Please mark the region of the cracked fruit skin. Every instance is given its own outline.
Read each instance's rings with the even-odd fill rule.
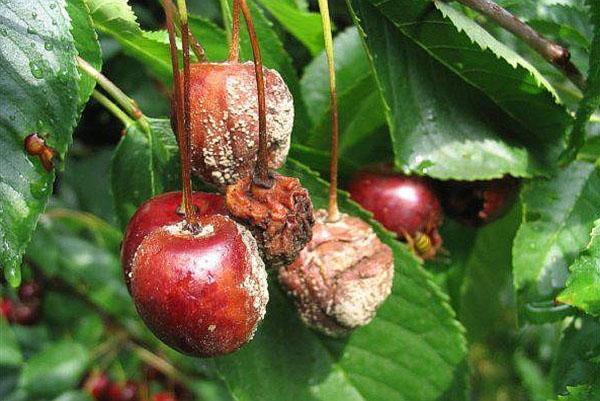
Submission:
[[[181,221],[183,217],[178,211],[181,204],[181,198],[182,194],[180,191],[164,193],[156,196],[143,203],[137,210],[130,220],[126,229],[121,249],[121,262],[125,279],[128,289],[130,289],[130,281],[131,263],[139,245],[147,234],[162,226],[172,224]],[[195,192],[193,195],[193,203],[196,207],[198,216],[212,215],[217,214],[228,214],[224,204],[224,199],[221,195],[201,192]]]
[[[264,315],[268,298],[266,269],[258,254],[256,242],[247,229],[222,215],[200,217],[198,227],[191,230],[185,221],[161,227],[148,234],[140,244],[132,262],[131,293],[138,312],[146,324],[156,336],[168,345],[183,353],[199,357],[209,357],[227,354],[236,350],[250,340]]]
[[[378,167],[361,171],[353,177],[348,187],[351,197],[367,210],[372,212],[376,220],[380,222],[383,226],[408,242],[415,241],[422,234],[427,235],[430,246],[426,253],[421,253],[420,256],[426,259],[432,258],[442,242],[438,230],[443,218],[442,209],[436,193],[427,179],[414,176],[408,176],[395,172],[389,166],[376,166]]]
[[[258,126],[258,109],[255,70],[254,63],[224,62],[226,63],[196,63],[191,65],[190,77],[191,119],[191,151],[192,171],[204,180],[221,188],[251,175],[254,169],[257,157],[259,133]],[[269,159],[269,167],[275,170],[284,164],[289,150],[294,118],[293,98],[287,86],[277,71],[265,68],[266,125],[268,137]]]

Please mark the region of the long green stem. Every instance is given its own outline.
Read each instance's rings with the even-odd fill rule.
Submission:
[[[335,68],[333,44],[331,22],[328,4],[328,0],[319,0],[319,5],[324,35],[325,48],[328,67],[330,90],[331,130],[331,141],[330,182],[328,209],[328,221],[333,222],[339,220],[339,210],[337,200],[338,166],[339,123],[337,102]]]
[[[121,121],[126,128],[133,124],[133,120],[114,103],[107,97],[97,90],[92,91],[92,97],[108,110],[114,116]]]
[[[232,19],[228,0],[220,0],[220,4],[222,17],[222,22],[224,27],[226,31],[228,43],[231,43],[232,39]]]
[[[76,60],[79,68],[85,73],[94,79],[119,105],[130,117],[139,122],[142,127],[145,131],[149,131],[150,127],[139,107],[133,98],[128,97],[125,93],[106,77],[85,60],[78,56],[77,56]]]

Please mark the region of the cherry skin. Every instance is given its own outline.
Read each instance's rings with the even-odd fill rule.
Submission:
[[[0,316],[2,316],[8,321],[12,320],[11,319],[12,312],[13,308],[13,302],[8,298],[2,298],[0,301]]]
[[[107,396],[108,389],[110,385],[110,381],[106,373],[102,372],[93,372],[87,378],[83,384],[83,389],[91,395],[95,400],[100,401],[105,401]]]
[[[519,181],[515,178],[507,176],[503,178],[486,181],[474,181],[470,182],[458,181],[449,181],[439,182],[438,187],[443,207],[447,215],[457,220],[463,224],[476,227],[482,226],[494,221],[503,216],[510,208],[517,195],[519,187]]]
[[[251,339],[265,312],[268,296],[265,266],[259,256],[256,242],[249,231],[229,218],[221,215],[200,217],[198,227],[190,228],[186,221],[160,227],[148,234],[140,244],[132,262],[131,275],[131,293],[139,314],[155,335],[168,345],[184,353],[201,357],[217,356],[233,352]]]
[[[136,401],[139,399],[138,394],[138,386],[134,381],[128,380],[125,384],[111,383],[107,390],[106,397],[108,401]]]
[[[18,296],[21,302],[27,303],[30,302],[36,302],[40,300],[43,292],[42,287],[39,282],[33,280],[23,283],[18,290]]]
[[[255,68],[253,63],[224,62],[226,63],[195,63],[190,66],[190,98],[194,100],[191,105],[191,149],[192,171],[208,182],[220,187],[231,184],[250,175],[253,171],[257,156],[259,135],[258,128],[258,112]],[[265,81],[266,113],[269,153],[269,168],[276,169],[283,165],[289,151],[290,139],[294,117],[293,99],[285,83],[277,71],[264,68]]]
[[[126,284],[130,289],[130,282],[131,262],[139,245],[145,237],[147,235],[158,227],[175,223],[181,221],[182,215],[179,211],[182,193],[180,192],[168,192],[156,196],[143,203],[132,217],[128,224],[124,237],[121,249],[121,261]],[[201,192],[195,192],[193,195],[193,203],[199,216],[219,214],[227,214],[227,210],[224,204],[224,199],[221,195]]]
[[[162,392],[154,395],[152,399],[154,401],[177,401],[177,400],[173,394],[166,392]]]
[[[348,189],[353,199],[374,214],[374,218],[389,230],[394,232],[409,243],[417,241],[423,234],[427,236],[427,242],[431,245],[420,252],[418,245],[415,247],[422,257],[426,259],[432,258],[437,250],[441,245],[441,238],[438,232],[438,228],[442,221],[442,209],[437,196],[431,185],[425,178],[413,176],[406,176],[393,171],[390,167],[383,166],[376,167],[358,172],[351,180]]]

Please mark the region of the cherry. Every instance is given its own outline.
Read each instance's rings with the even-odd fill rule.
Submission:
[[[158,195],[148,200],[140,206],[136,212],[132,217],[126,229],[121,250],[121,260],[125,279],[128,289],[130,288],[130,282],[131,262],[139,245],[148,233],[159,227],[175,223],[181,221],[182,215],[179,209],[181,202],[182,192],[171,192]],[[224,205],[224,199],[221,195],[199,192],[193,193],[193,203],[196,208],[198,215],[226,214],[227,210]]]
[[[138,386],[134,381],[128,380],[125,384],[121,385],[117,383],[111,383],[107,391],[107,401],[136,401],[139,399],[138,394]]]
[[[395,172],[388,166],[379,165],[373,168],[358,172],[351,180],[348,189],[353,199],[366,209],[374,213],[374,218],[389,230],[394,232],[409,243],[422,258],[429,259],[434,257],[442,242],[438,229],[442,221],[442,209],[437,196],[428,180],[422,177],[406,176]]]
[[[313,237],[310,243],[304,248],[295,262],[279,270],[279,280],[288,293],[294,298],[302,320],[309,326],[328,335],[337,337],[347,335],[351,330],[369,323],[374,316],[377,309],[391,293],[394,269],[392,250],[380,241],[370,226],[359,218],[343,214],[335,221],[328,221],[328,213],[324,210],[318,210],[315,214],[316,223],[313,228]]]
[[[13,304],[11,313],[9,321],[13,322],[20,325],[28,326],[36,324],[39,320],[41,316],[41,307],[40,302],[32,302],[30,303],[17,303]]]
[[[266,310],[268,298],[266,270],[259,256],[256,242],[249,231],[229,218],[221,215],[199,217],[199,227],[191,226],[185,221],[161,227],[147,234],[140,244],[131,263],[131,293],[139,314],[154,334],[167,344],[183,353],[203,357],[220,355],[233,352],[251,339]]]
[[[162,393],[158,393],[153,396],[152,401],[177,401],[177,400],[174,395],[168,392],[160,392]]]
[[[8,298],[2,298],[0,301],[0,315],[4,317],[6,320],[10,321],[11,319],[13,307],[13,302]]]
[[[191,156],[193,172],[208,182],[221,187],[233,183],[252,174],[256,162],[259,137],[257,95],[254,63],[223,62],[225,63],[195,63],[190,65],[190,95],[193,100],[191,107]],[[275,169],[281,167],[285,162],[289,149],[294,117],[293,99],[285,83],[277,71],[264,68],[267,112],[266,116],[269,152],[269,167]]]
[[[95,400],[100,401],[107,401],[107,396],[108,390],[110,383],[108,376],[103,372],[93,372],[86,378],[83,384],[83,389],[91,395]]]
[[[25,303],[32,302],[36,302],[40,300],[43,292],[42,287],[37,281],[30,281],[23,283],[20,287],[18,291],[18,296],[20,300]]]
[[[449,216],[464,224],[477,227],[484,225],[496,220],[504,215],[508,210],[516,197],[519,187],[519,181],[515,178],[507,176],[501,179],[497,179],[486,181],[475,181],[471,182],[457,181],[450,181],[440,182],[438,185],[444,209]]]

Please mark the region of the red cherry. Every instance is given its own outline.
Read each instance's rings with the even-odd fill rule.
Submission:
[[[504,177],[505,178],[486,181],[475,181],[471,182],[451,181],[440,182],[439,187],[442,201],[445,212],[451,217],[466,225],[475,226],[481,226],[496,220],[504,215],[509,209],[516,197],[519,187],[519,181],[515,178],[508,176]]]
[[[18,291],[18,296],[20,300],[25,303],[32,302],[36,302],[40,300],[43,292],[42,287],[38,282],[34,281],[29,281],[22,284]]]
[[[11,321],[12,316],[13,302],[8,298],[2,298],[0,301],[0,315],[4,317],[6,320]]]
[[[162,393],[158,393],[153,396],[152,401],[177,401],[177,400],[173,394],[166,392],[160,392]]]
[[[178,212],[181,202],[181,192],[170,192],[155,196],[141,205],[133,216],[128,224],[124,237],[121,250],[121,260],[126,284],[130,289],[130,280],[131,262],[139,245],[147,234],[159,227],[175,223],[182,220],[182,214]],[[201,192],[197,192],[193,194],[193,202],[196,207],[198,216],[218,214],[228,214],[224,204],[224,199],[221,195]]]
[[[8,320],[20,325],[28,326],[36,324],[39,320],[41,316],[41,307],[40,302],[32,302],[30,303],[17,303],[12,305],[11,318]]]
[[[191,65],[190,76],[190,98],[193,99],[191,113],[191,155],[193,172],[209,182],[221,187],[234,183],[241,178],[245,178],[253,172],[258,149],[258,111],[255,68],[253,63],[225,62],[227,63],[199,63]],[[293,99],[283,79],[276,70],[264,69],[266,106],[267,131],[269,135],[269,168],[276,169],[283,165],[288,154],[294,117]]]
[[[106,397],[106,401],[136,401],[139,399],[138,394],[138,386],[134,381],[129,380],[123,385],[116,383],[111,383],[107,390]]]
[[[353,176],[348,188],[352,198],[374,214],[374,218],[386,227],[408,241],[415,243],[415,247],[422,257],[427,259],[433,257],[436,251],[441,245],[441,238],[438,232],[438,228],[442,221],[442,209],[437,196],[427,179],[420,177],[403,175],[392,171],[390,167],[382,166],[376,168],[362,171]],[[418,242],[422,238],[423,234],[427,236],[422,247]]]
[[[185,221],[156,229],[143,239],[132,261],[131,290],[134,302],[141,317],[158,338],[170,346],[184,353],[202,357],[214,356],[233,352],[251,339],[265,312],[268,296],[265,266],[259,256],[256,242],[249,231],[229,218],[221,215],[200,217],[200,226],[192,231]]]
[[[107,394],[110,383],[108,376],[103,372],[92,372],[89,376],[85,381],[83,385],[83,389],[91,395],[95,400],[100,401],[107,401]]]

